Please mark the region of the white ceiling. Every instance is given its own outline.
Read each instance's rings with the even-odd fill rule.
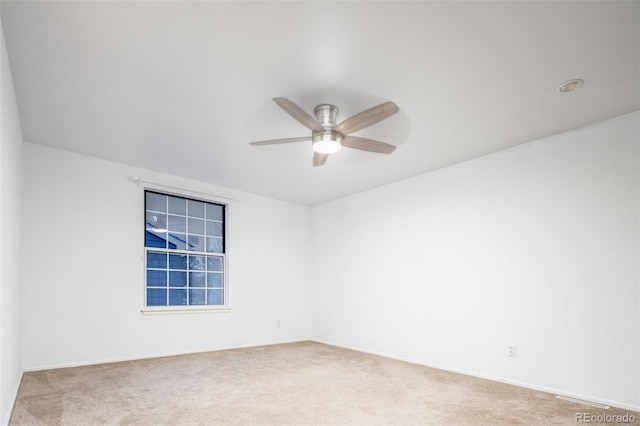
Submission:
[[[24,138],[32,142],[285,200],[312,205],[439,168],[621,114],[640,109],[640,1],[619,2],[267,2],[35,2],[3,2],[1,12]],[[247,142],[264,139],[304,136],[310,132],[270,100],[277,96],[288,97],[311,113],[317,103],[336,103],[341,119],[390,99],[396,103],[402,112],[358,134],[399,146],[391,156],[344,149],[329,158],[325,167],[311,167],[311,144],[252,147]],[[581,90],[565,95],[555,90],[562,82],[579,77],[587,82]]]

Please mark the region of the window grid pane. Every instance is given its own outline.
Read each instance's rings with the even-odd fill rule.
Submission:
[[[147,306],[209,305],[221,305],[225,303],[223,297],[224,291],[224,256],[206,253],[176,253],[171,250],[161,251],[157,249],[147,251]]]
[[[146,294],[145,299],[148,306],[224,305],[224,272],[224,206],[213,203],[145,191],[145,210]]]

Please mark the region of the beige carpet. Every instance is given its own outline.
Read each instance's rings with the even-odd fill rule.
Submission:
[[[233,350],[25,373],[20,388],[10,425],[87,425],[111,424],[132,425],[385,425],[417,425],[576,424],[576,413],[612,416],[630,414],[639,422],[640,414],[618,409],[605,410],[559,400],[550,394],[310,342]]]

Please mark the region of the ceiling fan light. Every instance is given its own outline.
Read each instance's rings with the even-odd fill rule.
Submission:
[[[314,151],[323,154],[331,154],[335,153],[339,151],[341,147],[340,143],[336,141],[321,141],[313,143],[313,147]]]
[[[315,152],[322,154],[332,154],[338,152],[341,148],[341,136],[334,132],[324,132],[322,133],[318,133],[313,136],[313,148]]]

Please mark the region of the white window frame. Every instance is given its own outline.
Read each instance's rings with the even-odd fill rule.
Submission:
[[[206,255],[206,252],[201,253],[192,251],[163,249],[159,248],[147,247],[143,239],[142,269],[143,273],[142,300],[141,314],[145,315],[168,314],[218,312],[222,313],[231,311],[230,301],[229,280],[228,256],[229,247],[228,240],[229,218],[229,204],[228,202],[206,194],[190,192],[185,190],[177,191],[169,191],[161,186],[151,185],[146,184],[142,189],[142,211],[146,216],[145,200],[146,192],[149,191],[164,195],[184,198],[190,200],[199,201],[216,204],[223,206],[224,212],[223,223],[224,253],[210,253],[208,254],[222,257],[223,267],[223,291],[224,305],[180,305],[158,306],[147,306],[147,255],[148,251],[164,251],[172,253],[191,254],[199,254]],[[145,227],[143,220],[143,231],[140,235],[144,235]]]

